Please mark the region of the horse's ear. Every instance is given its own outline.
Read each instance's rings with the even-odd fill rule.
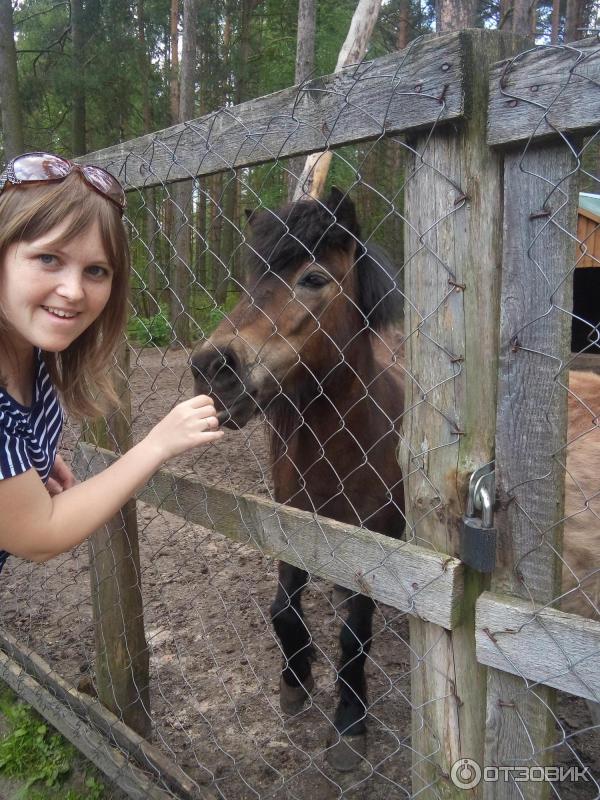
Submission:
[[[332,186],[328,197],[325,202],[326,207],[334,214],[338,223],[350,232],[358,236],[359,234],[359,226],[354,203],[347,194],[343,192],[336,186]]]

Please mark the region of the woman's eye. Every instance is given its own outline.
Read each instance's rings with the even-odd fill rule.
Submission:
[[[301,278],[299,285],[304,287],[313,288],[319,288],[329,283],[330,282],[330,278],[322,273],[315,272],[313,273],[309,273]]]
[[[45,265],[51,265],[55,263],[56,261],[56,257],[50,254],[40,254],[38,257],[41,263]]]
[[[101,278],[106,277],[110,274],[108,269],[104,267],[97,265],[93,265],[88,267],[86,271],[87,271],[90,276],[94,278]]]

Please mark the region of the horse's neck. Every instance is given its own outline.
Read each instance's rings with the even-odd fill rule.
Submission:
[[[283,393],[278,402],[271,407],[269,428],[271,441],[271,453],[275,463],[284,450],[294,462],[311,461],[332,446],[337,433],[343,431],[354,440],[360,440],[365,436],[370,406],[367,397],[375,373],[373,354],[365,349],[358,359],[348,358],[318,378],[307,371],[296,381],[292,390]],[[334,444],[339,446],[339,437]]]
[[[349,411],[368,393],[368,387],[372,382],[376,373],[374,356],[369,342],[363,342],[361,346],[350,348],[344,351],[344,359],[329,369],[324,369],[321,375],[306,382],[305,386],[298,393],[298,407],[305,421],[317,427],[322,423],[331,429],[331,418],[347,416]]]

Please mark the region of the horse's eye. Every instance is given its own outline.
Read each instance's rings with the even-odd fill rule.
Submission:
[[[330,278],[322,273],[318,272],[312,272],[303,276],[299,282],[299,285],[303,287],[314,288],[319,288],[329,283],[330,282]]]

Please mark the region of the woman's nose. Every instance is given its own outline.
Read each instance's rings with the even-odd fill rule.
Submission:
[[[84,297],[83,280],[81,272],[73,270],[69,270],[62,273],[60,283],[56,291],[62,297],[72,302],[76,302]]]

